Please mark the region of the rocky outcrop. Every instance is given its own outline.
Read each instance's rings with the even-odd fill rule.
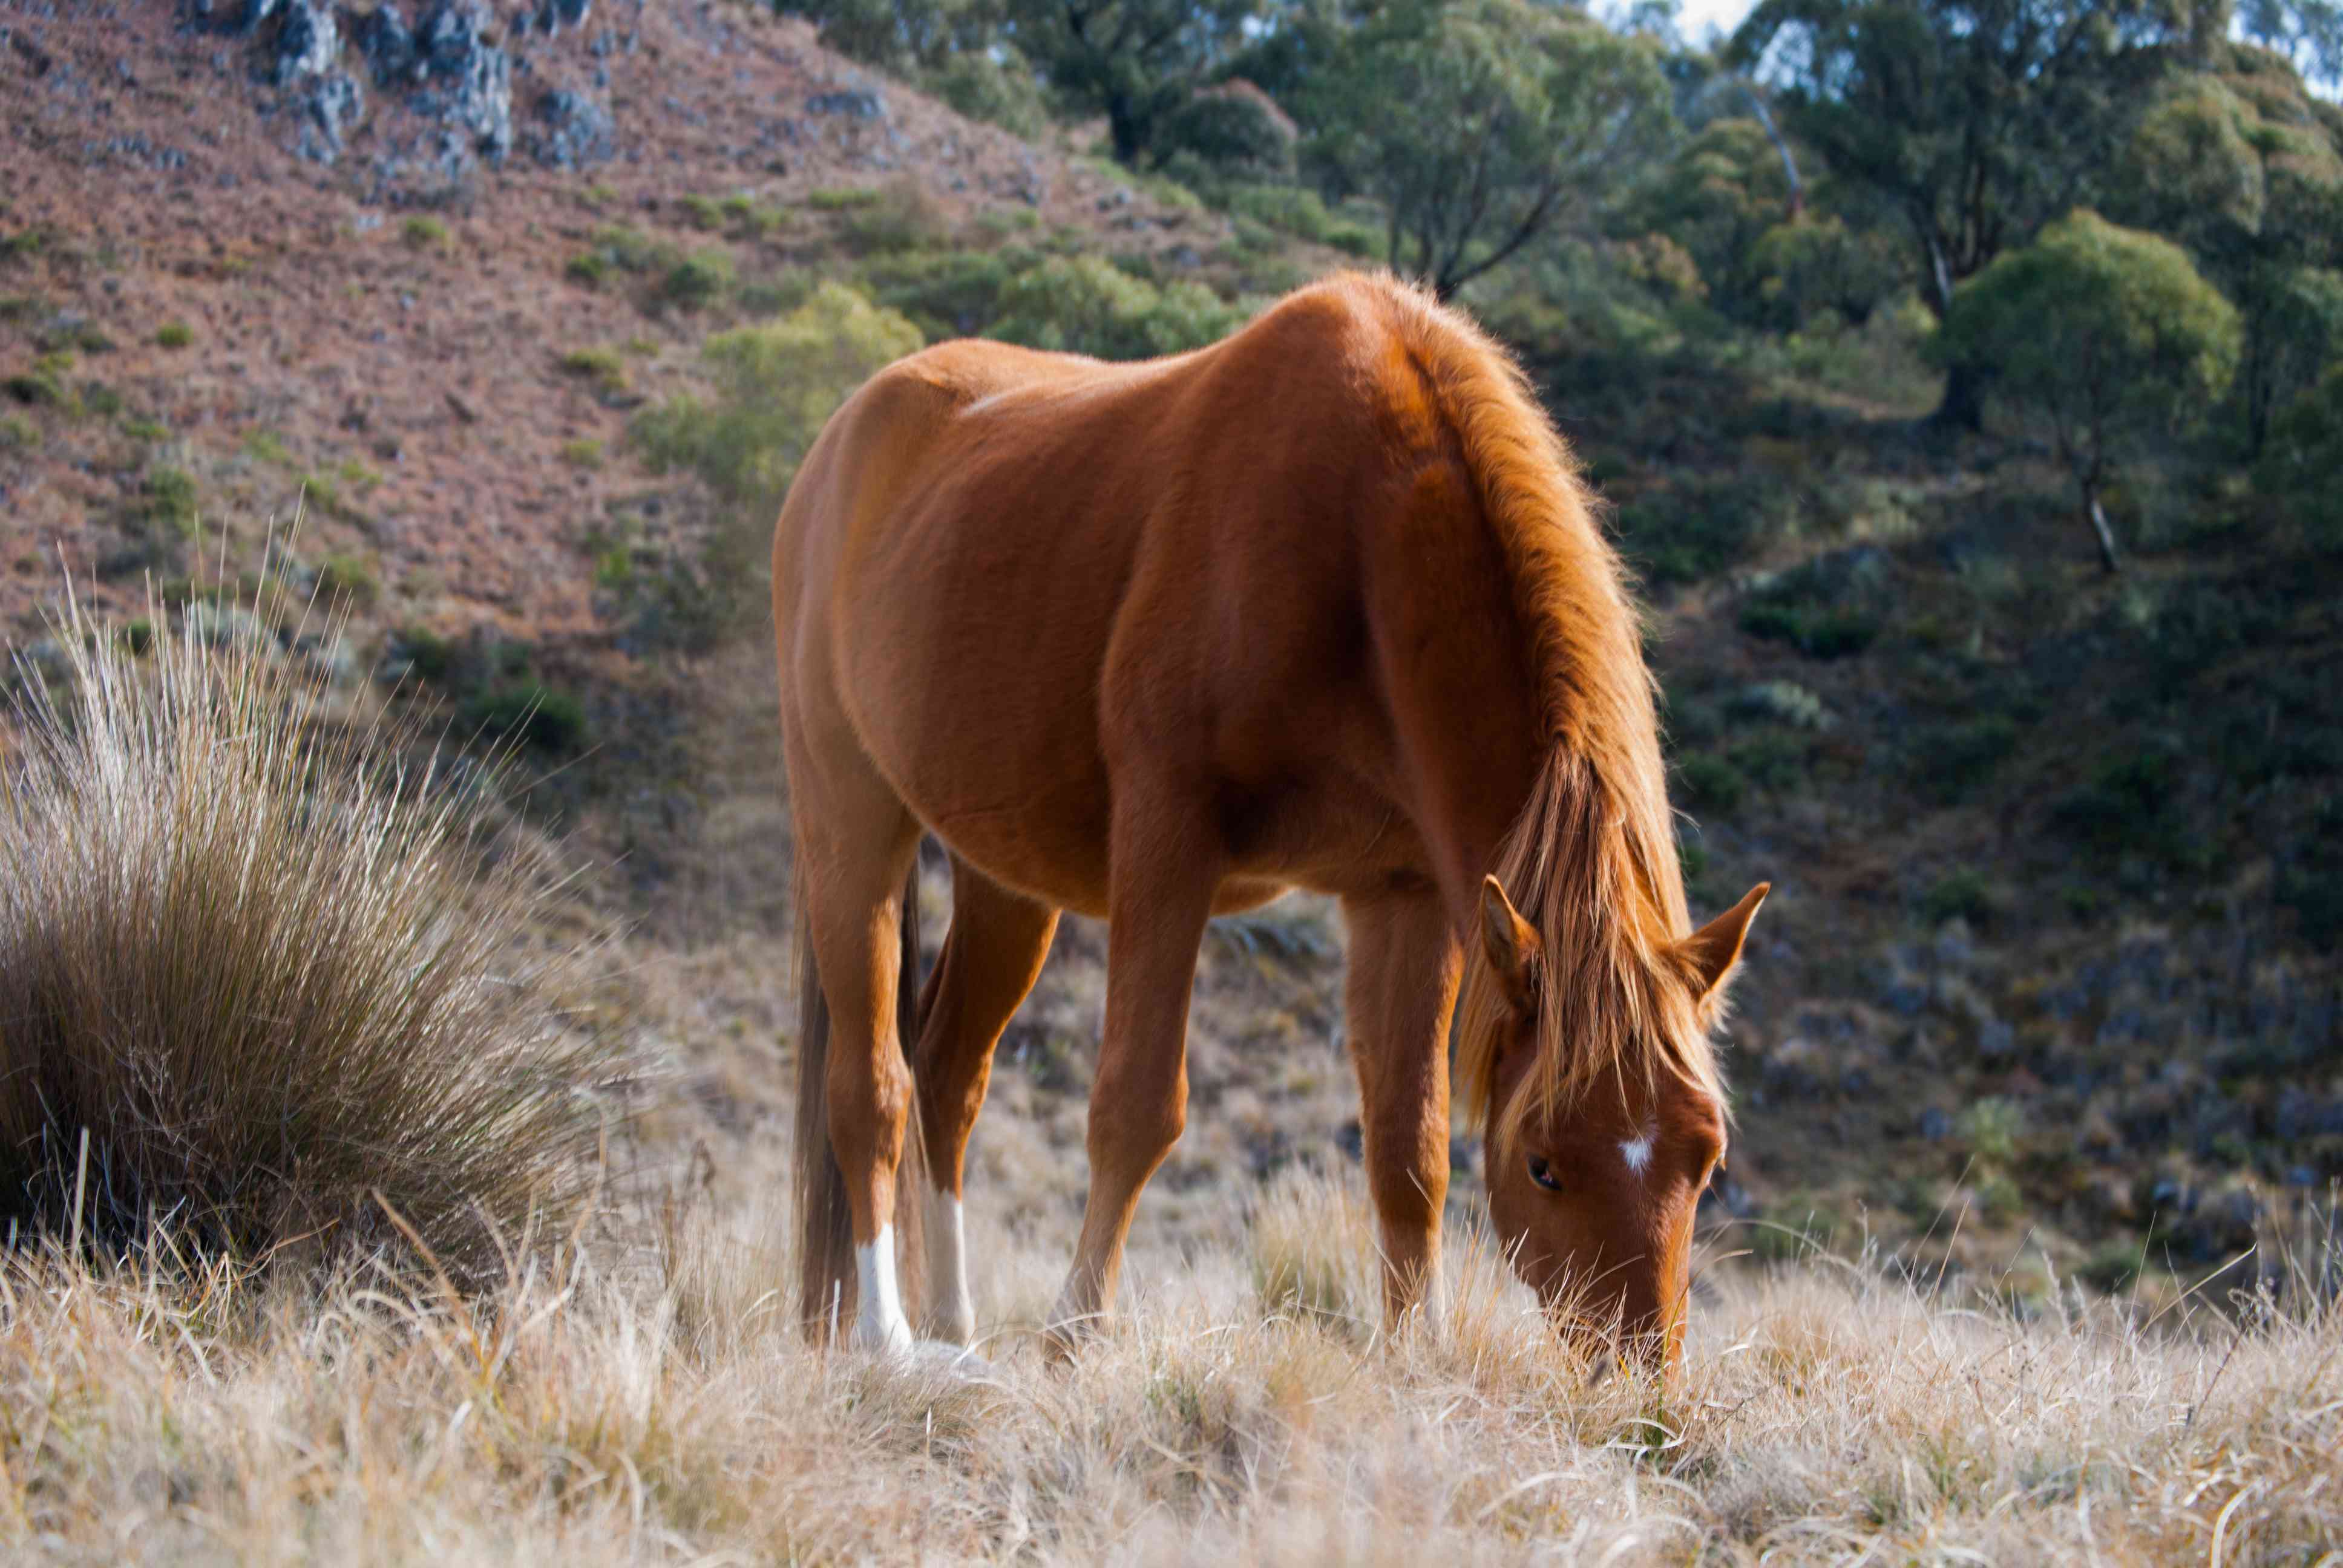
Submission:
[[[535,105],[525,144],[531,155],[548,167],[578,168],[611,157],[615,150],[615,126],[609,112],[587,95],[566,90],[554,90],[545,93]]]

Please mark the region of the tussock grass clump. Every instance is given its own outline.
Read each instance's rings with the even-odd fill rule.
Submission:
[[[321,714],[300,666],[266,646],[213,651],[193,618],[151,637],[143,658],[123,638],[97,635],[76,610],[60,633],[67,667],[55,692],[35,680],[16,716],[25,744],[0,776],[0,1215],[14,1234],[72,1235],[116,1249],[161,1226],[184,1243],[256,1260],[289,1248],[312,1257],[395,1243],[399,1220],[460,1280],[499,1271],[499,1241],[571,1216],[588,1190],[604,1118],[594,1092],[614,1065],[608,1043],[567,1021],[551,1001],[553,962],[525,956],[519,939],[557,883],[489,821],[494,769],[421,756],[415,734],[395,723],[335,724]]]

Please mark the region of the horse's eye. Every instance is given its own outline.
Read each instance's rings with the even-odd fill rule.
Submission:
[[[1528,1158],[1527,1168],[1532,1180],[1541,1188],[1559,1191],[1562,1188],[1562,1182],[1546,1160],[1539,1156],[1533,1155]]]

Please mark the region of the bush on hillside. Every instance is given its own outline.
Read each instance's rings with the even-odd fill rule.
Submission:
[[[2004,254],[1958,289],[1945,322],[1941,344],[1949,362],[1994,367],[1996,395],[2046,423],[2078,487],[2078,498],[2107,570],[2116,570],[2120,554],[2101,502],[2113,470],[2136,444],[2177,430],[2201,417],[2227,390],[2240,356],[2240,324],[2237,310],[2197,272],[2187,251],[2163,237],[2111,225],[2089,210],[2078,209],[2046,228],[2035,245]]]
[[[1100,256],[1088,255],[1073,257],[1052,257],[1011,279],[1001,291],[1001,316],[989,329],[988,336],[1036,347],[1080,353],[1108,359],[1135,359],[1182,352],[1215,341],[1243,323],[1251,314],[1243,306],[1224,304],[1202,284],[1182,280],[1161,287],[1125,273]]]
[[[713,402],[686,396],[647,412],[636,421],[631,438],[653,470],[693,470],[715,491],[724,508],[698,562],[678,562],[669,576],[636,585],[645,622],[671,628],[686,644],[705,644],[723,635],[765,595],[767,546],[774,518],[799,462],[838,405],[877,369],[922,347],[922,334],[909,319],[840,283],[824,283],[801,306],[774,321],[716,335],[703,351],[719,389]]]
[[[2297,397],[2276,419],[2254,477],[2263,492],[2284,499],[2323,539],[2343,538],[2343,511],[2334,505],[2331,492],[2334,476],[2343,470],[2343,367],[2337,367],[2315,387]]]
[[[255,1260],[397,1249],[396,1213],[459,1282],[499,1272],[499,1242],[573,1217],[589,1192],[611,1050],[558,1016],[547,968],[514,950],[545,889],[525,855],[481,853],[489,838],[483,775],[407,761],[414,737],[393,729],[333,726],[317,716],[299,666],[271,652],[207,650],[193,617],[175,634],[104,637],[77,617],[65,630],[65,667],[56,694],[36,680],[16,714],[25,742],[0,792],[0,1208],[13,1233],[73,1235],[110,1250],[163,1228],[179,1243]]]

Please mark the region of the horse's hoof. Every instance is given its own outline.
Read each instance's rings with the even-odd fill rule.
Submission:
[[[920,1340],[912,1346],[911,1360],[920,1368],[944,1371],[970,1381],[990,1380],[998,1376],[998,1368],[970,1348],[945,1341]]]

